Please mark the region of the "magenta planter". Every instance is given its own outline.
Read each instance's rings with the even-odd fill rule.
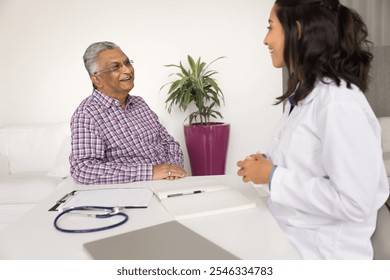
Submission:
[[[190,162],[192,174],[193,176],[210,175],[221,175],[225,174],[225,170],[230,128],[230,124],[220,123],[213,122],[208,125],[196,124],[184,125],[184,131],[186,144]]]

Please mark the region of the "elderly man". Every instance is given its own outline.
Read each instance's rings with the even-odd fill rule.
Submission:
[[[88,72],[94,87],[92,94],[81,103],[75,112],[71,120],[72,140],[72,148],[70,159],[72,177],[78,182],[84,184],[103,184],[122,183],[145,180],[176,179],[186,176],[186,172],[183,168],[183,154],[178,143],[174,139],[160,123],[156,114],[152,111],[141,97],[128,95],[134,86],[134,69],[131,61],[116,44],[109,42],[97,42],[88,47],[83,57],[85,66]]]

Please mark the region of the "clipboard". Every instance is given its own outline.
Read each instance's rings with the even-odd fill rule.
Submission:
[[[149,206],[153,193],[150,189],[140,188],[137,189],[133,188],[111,188],[107,189],[81,190],[75,190],[66,194],[55,203],[48,211],[56,211],[62,208],[67,208],[83,206],[96,206],[115,207],[117,206],[127,208],[146,208]]]

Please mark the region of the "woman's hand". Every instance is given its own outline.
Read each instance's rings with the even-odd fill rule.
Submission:
[[[251,181],[256,184],[264,184],[269,183],[270,175],[273,167],[273,163],[265,158],[262,154],[258,153],[250,155],[243,160],[237,162],[237,166],[240,168],[237,173],[238,175],[243,177],[243,182],[247,182]]]

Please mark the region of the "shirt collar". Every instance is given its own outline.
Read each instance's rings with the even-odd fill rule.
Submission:
[[[297,104],[296,103],[291,95],[289,98],[288,96],[288,102],[290,103],[291,107],[293,107]]]
[[[96,100],[104,106],[108,108],[109,108],[114,105],[119,106],[120,106],[119,101],[103,93],[96,89],[95,88],[92,94],[96,99]],[[130,104],[132,103],[133,99],[130,95],[128,95],[126,101],[126,107]]]

